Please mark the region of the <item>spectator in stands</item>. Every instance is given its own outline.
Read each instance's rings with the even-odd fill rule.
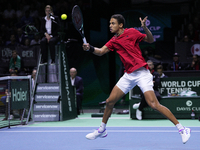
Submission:
[[[0,46],[4,46],[5,45],[5,41],[3,39],[1,35],[0,36]]]
[[[13,21],[15,17],[15,11],[16,10],[12,9],[12,6],[9,2],[7,5],[7,9],[4,10],[3,15],[4,20],[7,25],[11,24],[10,23],[10,21]]]
[[[1,100],[6,107],[5,112],[5,118],[1,120],[3,121],[8,119],[8,102],[6,102],[7,98],[8,95],[12,95],[8,93],[8,83],[5,90],[5,96],[2,97]],[[17,76],[16,72],[14,71],[13,71],[9,74],[12,76]],[[13,112],[11,109],[10,114],[10,119],[13,119],[14,115],[13,117]],[[10,82],[9,80],[8,82]]]
[[[41,35],[43,35],[42,39],[40,43],[41,46],[42,62],[43,63],[47,62],[48,52],[48,46],[49,46],[51,58],[52,59],[52,63],[55,63],[55,46],[59,40],[58,33],[60,26],[60,21],[58,17],[56,16],[51,17],[50,15],[53,15],[53,8],[49,5],[48,4],[45,8],[45,12],[46,16],[42,18],[41,23]]]
[[[183,70],[184,68],[184,64],[181,63],[179,59],[180,55],[178,53],[174,53],[173,58],[173,62],[168,65],[168,70],[173,70],[174,71],[179,70]]]
[[[36,81],[35,82],[37,70],[35,67],[32,71],[32,91],[34,89]]]
[[[187,35],[189,39],[190,40],[192,41],[190,42],[194,42],[199,41],[199,38],[198,31],[194,29],[193,24],[191,23],[189,23],[187,27],[187,29],[185,35]]]
[[[32,17],[30,16],[30,12],[31,11],[27,10],[26,9],[25,14],[21,19],[21,27],[23,27],[27,25],[34,25],[34,21]]]
[[[163,72],[163,66],[162,65],[158,65],[157,68],[157,73],[158,73],[160,78],[167,78],[169,76],[166,76]]]
[[[81,105],[82,107],[83,93],[84,88],[83,85],[83,81],[81,77],[77,76],[77,72],[76,68],[71,68],[70,70],[70,74],[71,82],[72,86],[75,86],[76,87],[76,91],[77,105],[77,115],[80,115]]]
[[[6,45],[6,41],[9,40],[10,36],[8,28],[5,24],[1,23],[0,36],[1,34],[2,38],[5,42]]]
[[[32,3],[30,6],[30,15],[33,19],[38,17],[38,11],[39,10],[35,9],[35,5]]]
[[[6,42],[6,46],[14,46],[15,47],[19,45],[16,41],[15,35],[13,34],[10,35],[10,40]]]
[[[40,41],[40,36],[37,32],[34,36],[34,37],[33,41],[32,39],[30,45],[35,45],[40,44],[41,39]]]
[[[143,51],[142,54],[144,58],[146,61],[151,60],[155,63],[153,64],[157,64],[160,63],[161,56],[156,54],[155,53],[155,49],[153,49],[153,48],[149,46],[149,47],[144,48],[142,51]]]
[[[182,42],[191,42],[191,41],[186,34],[181,41]]]
[[[30,45],[30,39],[28,38],[26,38],[24,42],[24,45],[27,47],[31,46]]]
[[[153,61],[149,60],[148,59],[147,63],[149,67],[149,69],[151,73],[153,76],[153,81],[154,87],[153,85],[154,92],[158,100],[159,102],[161,98],[158,88],[160,84],[160,75],[155,71],[154,70],[154,66]],[[133,108],[136,109],[136,117],[138,120],[142,120],[142,114],[143,108],[147,107],[148,105],[146,101],[143,93],[141,91],[141,102],[133,105]]]
[[[193,55],[193,59],[191,64],[189,64],[186,68],[186,70],[200,70],[200,60],[198,55]]]
[[[195,30],[199,33],[200,31],[200,21],[198,17],[199,16],[195,16],[193,20],[193,25]]]
[[[20,27],[19,29],[18,27],[17,31],[16,40],[20,45],[24,45],[25,37],[25,35]]]
[[[20,21],[24,13],[23,10],[23,5],[24,4],[20,3],[16,11],[16,16],[18,20],[18,23]]]
[[[10,73],[14,71],[18,73],[20,72],[21,68],[21,57],[18,55],[16,50],[13,50],[12,53],[12,58],[10,59],[9,70]]]

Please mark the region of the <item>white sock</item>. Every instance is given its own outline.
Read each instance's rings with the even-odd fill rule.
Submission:
[[[99,128],[99,131],[102,132],[106,129],[106,124],[102,122]]]
[[[183,127],[180,123],[176,125],[177,129],[180,130],[185,128]]]

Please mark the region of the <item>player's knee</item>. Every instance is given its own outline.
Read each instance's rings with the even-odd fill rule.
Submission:
[[[152,109],[157,110],[158,110],[158,108],[160,104],[156,102],[151,102],[149,105]]]
[[[106,107],[113,108],[114,107],[114,103],[108,99],[106,101]]]

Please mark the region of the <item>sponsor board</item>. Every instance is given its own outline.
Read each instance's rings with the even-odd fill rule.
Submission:
[[[34,112],[33,117],[34,121],[37,121],[35,122],[40,121],[38,122],[45,121],[59,121],[59,112]]]
[[[60,104],[59,103],[55,104],[56,103],[47,104],[43,104],[37,103],[39,104],[35,104],[34,107],[34,111],[56,111],[54,110],[59,111],[60,109]]]

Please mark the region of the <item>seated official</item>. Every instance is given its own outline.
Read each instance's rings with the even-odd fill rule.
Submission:
[[[76,87],[76,91],[77,105],[77,114],[80,115],[81,105],[82,107],[83,92],[84,87],[83,86],[83,81],[81,77],[77,76],[77,70],[75,68],[71,68],[70,70],[71,82],[72,86],[75,86]]]

